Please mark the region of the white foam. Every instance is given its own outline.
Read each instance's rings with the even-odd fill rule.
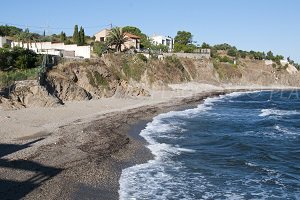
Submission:
[[[120,185],[119,195],[121,200],[134,199],[188,199],[194,199],[193,194],[188,189],[192,188],[194,192],[205,191],[206,187],[209,187],[210,183],[205,180],[206,179],[200,175],[195,173],[195,177],[192,177],[184,172],[183,167],[180,162],[172,161],[171,157],[185,153],[195,153],[196,151],[192,149],[183,148],[178,145],[174,145],[157,142],[156,138],[172,138],[172,133],[180,133],[184,134],[185,131],[182,127],[183,123],[179,121],[175,117],[189,118],[207,111],[210,110],[215,103],[227,97],[232,97],[241,95],[246,93],[242,92],[243,93],[235,93],[218,97],[208,98],[200,105],[195,108],[182,111],[173,111],[155,116],[152,122],[148,123],[145,129],[141,131],[140,135],[149,143],[148,147],[154,156],[155,160],[151,160],[144,164],[134,166],[123,170],[119,181]],[[180,190],[174,190],[174,188],[183,188]]]
[[[269,109],[262,109],[261,112],[262,113],[258,116],[263,117],[270,116],[274,115],[272,116],[280,116],[291,115],[295,115],[300,114],[300,112],[295,110],[285,110]]]

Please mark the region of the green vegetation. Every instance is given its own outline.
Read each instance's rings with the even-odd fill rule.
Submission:
[[[169,47],[165,45],[161,44],[157,45],[152,44],[150,48],[151,50],[164,52],[168,52],[169,51]]]
[[[133,34],[138,36],[142,38],[140,40],[141,44],[141,48],[151,48],[152,45],[148,38],[146,34],[142,33],[142,32],[139,28],[131,26],[125,26],[124,28],[123,26],[123,30],[124,34],[125,32]]]
[[[73,38],[72,38],[74,43],[78,43],[79,42],[79,38],[78,25],[75,25],[74,27]]]
[[[116,27],[112,29],[108,36],[107,40],[109,45],[111,46],[115,46],[115,48],[117,52],[121,52],[121,48],[122,46],[126,41],[127,40],[122,29],[123,28]]]
[[[93,43],[93,52],[99,56],[100,56],[108,49],[107,45],[103,42],[101,42],[97,41]]]
[[[30,50],[21,48],[19,47],[14,47],[13,49],[1,48],[0,49],[0,71],[6,70],[6,71],[10,70],[21,69],[27,69],[34,68],[41,65],[41,56]]]
[[[146,63],[147,63],[148,59],[147,58],[144,54],[139,54],[141,53],[137,54],[137,57],[142,61]]]
[[[235,78],[241,78],[242,76],[242,74],[237,67],[237,66],[230,63],[219,62],[215,60],[213,63],[214,67],[218,73],[221,80],[229,80]]]
[[[107,87],[108,86],[108,82],[99,72],[95,71],[94,73],[95,81],[98,86],[100,85],[101,86]]]
[[[80,47],[81,46],[85,44],[85,33],[83,28],[81,25],[79,33],[79,38],[77,43]]]
[[[83,28],[81,25],[79,32],[78,29],[78,25],[75,25],[74,27],[73,38],[72,38],[74,43],[78,45],[79,46],[81,46],[85,44],[85,33]]]
[[[89,80],[89,82],[92,86],[97,88],[101,87],[105,87],[105,88],[109,86],[108,82],[100,73],[96,71],[92,72],[91,71],[87,71],[87,76]]]
[[[66,34],[62,31],[60,35],[60,42],[65,43],[67,39]]]
[[[227,56],[218,56],[216,59],[216,61],[226,63],[234,64],[234,60],[230,58]]]
[[[38,75],[40,71],[40,69],[38,68],[33,68],[31,69],[20,70],[5,72],[1,72],[0,70],[0,88],[9,86],[10,85],[14,83],[14,81],[27,80],[32,80],[37,79]]]
[[[16,35],[20,34],[22,31],[22,29],[12,26],[4,25],[6,26],[0,26],[0,36],[9,36],[14,37]]]
[[[174,52],[182,52],[189,53],[193,52],[196,48],[196,47],[193,43],[192,38],[192,34],[190,32],[182,31],[178,31],[176,36],[174,40]]]
[[[177,56],[173,55],[174,56],[168,56],[164,58],[166,59],[164,59],[166,64],[168,67],[173,66],[174,66],[179,69],[180,69],[180,71],[184,72],[185,70],[180,60]]]
[[[145,59],[142,54],[138,54],[135,56],[124,56],[122,59],[122,70],[124,73],[126,77],[123,78],[128,79],[132,78],[133,80],[140,81],[142,76],[146,69],[147,64],[145,61]]]

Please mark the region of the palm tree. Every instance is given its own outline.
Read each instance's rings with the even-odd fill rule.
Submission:
[[[122,28],[116,27],[112,29],[108,36],[107,40],[109,45],[111,46],[115,46],[115,47],[117,51],[117,52],[121,52],[121,48],[123,44],[127,41],[127,37],[126,39],[124,32],[123,34]]]

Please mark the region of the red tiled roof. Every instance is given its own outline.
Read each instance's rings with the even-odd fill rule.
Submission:
[[[125,32],[124,35],[130,38],[135,39],[141,39],[141,37],[135,35],[127,32]]]

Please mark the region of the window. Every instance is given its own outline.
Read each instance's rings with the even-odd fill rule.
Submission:
[[[100,37],[100,42],[104,42],[105,40],[105,38],[104,37]]]
[[[165,40],[162,40],[162,44],[165,45]]]

